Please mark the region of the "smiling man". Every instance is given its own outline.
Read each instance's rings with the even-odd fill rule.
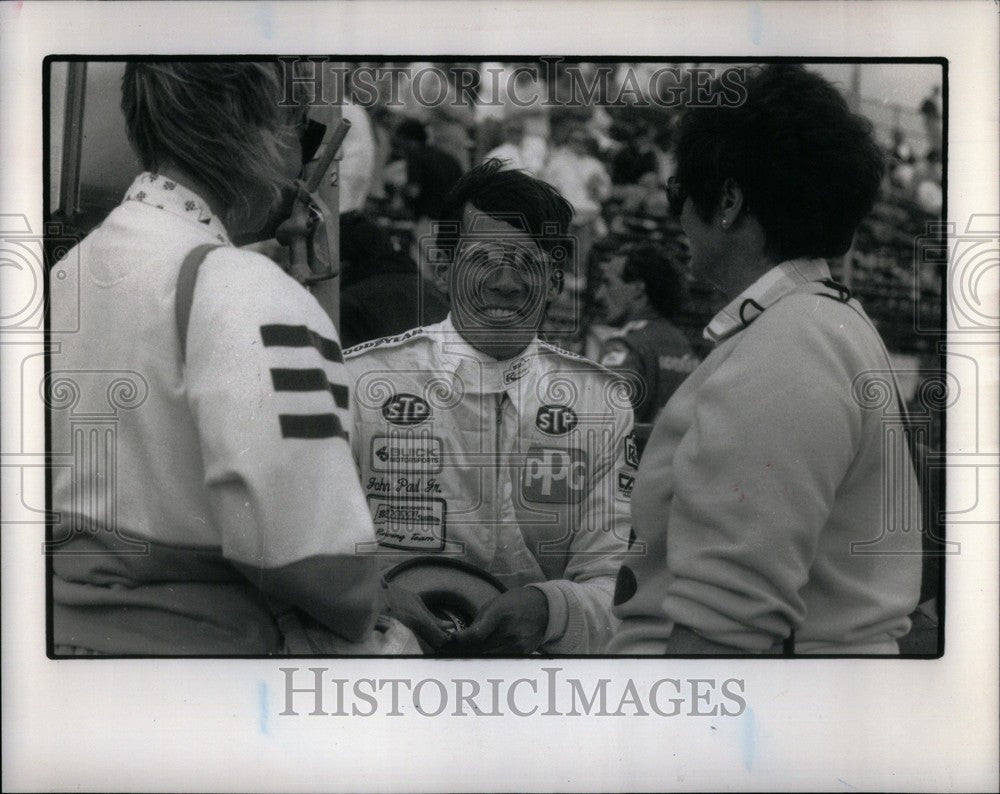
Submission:
[[[447,198],[433,244],[427,247],[439,289],[449,297],[451,313],[444,322],[349,349],[344,355],[357,387],[357,425],[351,438],[379,541],[366,551],[380,556],[385,569],[413,557],[431,555],[461,560],[489,572],[506,587],[467,627],[433,614],[417,596],[390,585],[388,595],[394,614],[411,627],[429,648],[457,654],[588,653],[600,652],[614,628],[611,607],[615,576],[629,547],[629,500],[637,462],[632,452],[632,414],[627,395],[611,372],[537,339],[547,304],[561,287],[561,265],[571,263],[574,242],[565,236],[573,209],[550,185],[492,160],[467,173]]]

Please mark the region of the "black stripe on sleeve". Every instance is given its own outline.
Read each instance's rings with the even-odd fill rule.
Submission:
[[[344,431],[339,418],[332,414],[279,414],[279,420],[283,439],[315,439],[341,438],[348,442],[348,434]]]
[[[349,398],[349,391],[347,386],[343,384],[336,384],[330,383],[328,386],[331,393],[338,408],[347,409]]]
[[[343,363],[343,356],[339,345],[334,341],[326,338],[303,325],[268,324],[260,327],[264,347],[314,347],[326,360],[337,363]]]
[[[330,383],[325,372],[321,369],[272,368],[271,373],[273,385],[276,391],[304,392],[315,391],[328,391],[333,397],[338,408],[344,409],[348,407],[349,392],[347,385]]]

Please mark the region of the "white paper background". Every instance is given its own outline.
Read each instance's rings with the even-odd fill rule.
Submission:
[[[565,675],[593,682],[602,676],[648,683],[661,677],[744,678],[749,709],[739,718],[498,717],[283,717],[281,661],[157,661],[49,662],[44,655],[44,571],[38,514],[44,500],[42,475],[20,451],[41,449],[42,413],[36,395],[18,396],[31,368],[40,366],[38,337],[5,335],[2,354],[4,464],[2,554],[3,654],[3,785],[5,790],[571,790],[652,789],[997,790],[998,729],[997,468],[955,470],[948,483],[949,504],[970,510],[948,536],[962,544],[962,555],[948,560],[946,657],[939,661],[718,661],[595,660],[558,662]],[[71,4],[26,2],[0,5],[0,213],[26,213],[34,230],[42,227],[42,58],[48,54],[258,53],[586,55],[707,56],[944,56],[950,59],[949,218],[962,228],[973,213],[997,214],[997,54],[999,50],[997,3],[518,3],[369,3]],[[380,661],[328,662],[338,677],[513,677],[538,675],[543,662]],[[979,464],[997,453],[997,346],[969,347],[979,362]],[[950,418],[949,440],[969,435],[968,416]],[[979,286],[987,300],[997,301],[996,265]]]

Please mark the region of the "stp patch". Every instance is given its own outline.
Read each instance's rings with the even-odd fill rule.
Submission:
[[[370,494],[367,497],[377,539],[380,545],[390,548],[417,551],[442,551],[445,545],[447,503],[444,499],[411,497],[396,499]]]
[[[587,455],[582,449],[556,449],[533,446],[529,449],[521,474],[521,488],[523,498],[528,502],[570,504],[581,502],[585,495],[589,470]]]
[[[578,424],[578,416],[569,406],[547,404],[539,407],[536,416],[536,426],[544,435],[555,436],[564,435],[572,431]]]
[[[408,393],[400,393],[390,396],[383,405],[381,411],[384,419],[393,424],[403,426],[412,426],[420,423],[431,417],[431,410],[429,404],[422,397]]]

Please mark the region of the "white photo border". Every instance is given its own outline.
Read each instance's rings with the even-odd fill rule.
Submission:
[[[110,660],[84,664],[50,661],[45,654],[44,526],[37,517],[44,495],[44,426],[42,401],[23,394],[22,383],[41,366],[44,341],[40,335],[4,335],[0,343],[3,472],[2,585],[4,788],[8,790],[657,790],[995,790],[998,785],[998,680],[997,339],[953,334],[947,344],[977,359],[979,421],[974,450],[953,448],[970,418],[948,416],[949,450],[964,454],[948,473],[948,502],[967,511],[948,531],[948,540],[962,542],[962,554],[948,560],[946,652],[940,660],[601,659],[472,661],[408,660]],[[42,63],[46,55],[217,55],[332,53],[357,56],[388,55],[603,55],[704,60],[720,57],[945,57],[949,64],[948,218],[961,232],[973,217],[998,219],[997,55],[1000,39],[996,3],[882,2],[637,3],[557,2],[547,3],[106,3],[8,3],[0,6],[0,213],[25,215],[32,229],[42,229]],[[313,666],[328,680],[503,680],[544,687],[556,667],[561,680],[578,679],[588,693],[608,677],[616,706],[627,681],[646,692],[659,679],[742,681],[739,715],[696,716],[691,696],[679,716],[545,715],[547,702],[524,684],[499,716],[457,716],[454,702],[440,715],[339,716],[327,700],[326,715],[311,715],[313,700],[287,715],[285,668],[296,667],[300,687]],[[979,282],[980,295],[997,300],[996,266]],[[520,718],[511,705],[537,712]]]

